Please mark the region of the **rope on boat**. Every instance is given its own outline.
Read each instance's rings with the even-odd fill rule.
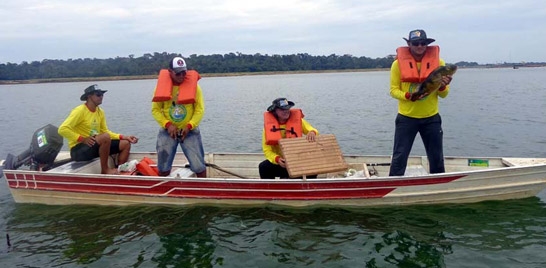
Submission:
[[[390,163],[366,163],[367,166],[389,166],[392,164]]]
[[[215,164],[211,163],[205,163],[205,165],[213,168],[230,175],[240,178],[244,179],[248,179],[249,178],[232,172],[224,169]],[[188,164],[184,166],[187,168],[189,168],[189,164]]]
[[[215,164],[210,163],[206,163],[206,167],[207,166],[214,168],[218,170],[236,177],[244,179],[248,179],[247,177],[240,175],[224,169]]]

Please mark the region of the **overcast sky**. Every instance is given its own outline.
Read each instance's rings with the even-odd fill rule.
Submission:
[[[202,55],[234,53],[280,55],[303,53],[314,55],[346,54],[376,58],[394,54],[396,47],[406,45],[403,39],[411,29],[424,29],[441,49],[441,56],[446,62],[473,61],[480,63],[525,62],[546,62],[546,2],[539,0],[455,0],[448,1],[420,0],[277,0],[273,1],[251,0],[202,0],[198,1],[162,0],[1,0],[0,5],[0,63],[17,63],[51,59],[108,58],[134,56],[139,57],[146,53],[161,52]]]

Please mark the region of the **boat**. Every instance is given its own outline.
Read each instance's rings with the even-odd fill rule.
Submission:
[[[30,147],[17,156],[10,154],[0,164],[0,175],[4,177],[15,202],[54,205],[155,205],[272,206],[305,207],[355,207],[478,202],[482,201],[524,198],[535,196],[546,187],[546,158],[470,157],[445,157],[446,173],[428,174],[428,158],[421,156],[410,156],[404,176],[388,176],[391,156],[375,156],[343,155],[333,134],[324,134],[316,137],[316,142],[308,142],[305,137],[282,139],[278,142],[284,156],[290,178],[260,179],[258,167],[264,156],[260,153],[206,153],[205,158],[207,169],[207,178],[198,178],[190,169],[183,152],[176,155],[171,175],[163,177],[152,174],[158,155],[154,152],[131,152],[128,162],[120,165],[119,174],[101,174],[99,158],[88,161],[72,161],[69,152],[62,151],[63,140],[55,126],[49,124],[35,131],[32,137]],[[109,157],[109,166],[116,166],[115,157]]]
[[[130,205],[149,205],[264,206],[311,207],[357,207],[480,202],[488,200],[502,200],[524,198],[535,196],[546,187],[546,158],[462,157],[445,157],[446,173],[428,174],[428,162],[426,157],[410,156],[405,176],[388,177],[390,156],[371,156],[343,155],[347,170],[320,174],[314,180],[305,176],[295,179],[287,178],[259,179],[258,165],[264,158],[262,153],[206,153],[208,178],[197,178],[187,167],[187,162],[182,153],[176,156],[172,173],[168,177],[144,176],[134,172],[115,175],[100,174],[100,164],[98,159],[85,162],[70,161],[69,152],[58,152],[55,159],[58,165],[47,170],[28,168],[6,169],[2,160],[4,177],[15,202],[54,205],[73,205],[77,204],[119,206]],[[156,152],[131,153],[130,161],[146,159],[157,160]]]

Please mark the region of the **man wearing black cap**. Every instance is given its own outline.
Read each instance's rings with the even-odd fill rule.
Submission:
[[[389,176],[404,176],[408,158],[415,138],[418,132],[423,141],[430,167],[430,173],[445,173],[443,150],[443,134],[438,106],[438,97],[445,98],[449,92],[449,84],[452,78],[451,76],[443,76],[440,89],[429,94],[422,94],[414,96],[420,85],[435,68],[446,65],[444,61],[439,57],[439,46],[428,46],[436,40],[427,37],[424,30],[419,29],[410,31],[407,39],[403,38],[408,45],[397,49],[397,58],[391,66],[390,95],[398,101],[398,114],[395,121],[395,130],[393,152]]]
[[[108,167],[108,157],[112,154],[118,154],[118,164],[123,164],[128,160],[132,143],[137,143],[139,139],[131,135],[123,135],[110,131],[107,126],[105,116],[103,111],[99,106],[102,102],[104,94],[107,90],[102,90],[95,84],[86,88],[80,98],[81,101],[85,101],[85,103],[74,108],[58,129],[58,133],[69,141],[70,152],[72,160],[77,161],[88,161],[100,156],[101,170],[101,174],[117,174],[117,169]]]
[[[291,109],[295,104],[285,98],[276,98],[272,103],[264,114],[264,126],[262,138],[262,147],[266,159],[259,164],[259,168],[260,178],[269,179],[274,179],[275,177],[284,178],[290,178],[286,166],[285,160],[282,156],[278,141],[283,138],[293,138],[302,137],[304,133],[309,141],[314,143],[318,131],[305,120],[301,109]],[[317,176],[308,176],[308,178],[314,178]]]

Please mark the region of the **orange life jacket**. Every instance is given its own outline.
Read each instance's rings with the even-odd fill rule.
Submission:
[[[264,112],[264,126],[265,132],[266,144],[271,145],[277,145],[279,140],[282,138],[280,125],[278,121],[274,115],[270,112]],[[285,138],[289,138],[302,137],[302,120],[304,116],[301,109],[290,109],[290,116],[283,129],[285,132]]]
[[[185,76],[183,82],[179,86],[179,91],[177,99],[177,104],[188,104],[195,103],[196,89],[198,80],[201,78],[198,72],[194,70],[188,70]],[[173,83],[168,69],[162,69],[159,73],[157,82],[156,87],[152,101],[155,102],[160,102],[167,101],[172,99],[172,91]]]
[[[425,54],[421,61],[420,70],[417,68],[417,63],[411,54],[409,47],[401,47],[397,48],[397,58],[401,74],[401,81],[405,82],[420,83],[424,81],[431,72],[439,66],[439,46],[428,46],[426,50]]]
[[[150,166],[155,164],[155,162],[147,157],[144,157],[136,166],[137,171],[142,175],[145,176],[159,176],[159,173],[157,167]]]

